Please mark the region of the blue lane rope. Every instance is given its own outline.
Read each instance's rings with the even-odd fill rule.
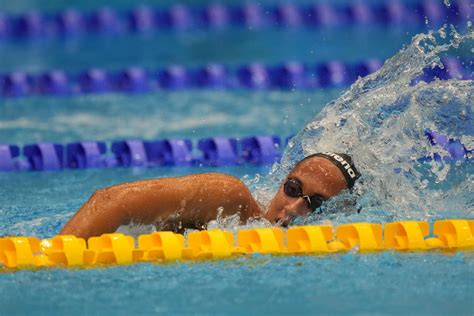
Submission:
[[[354,82],[359,76],[363,77],[379,69],[383,63],[379,60],[371,59],[355,63],[344,63],[336,60],[314,65],[296,62],[288,62],[271,66],[255,63],[235,67],[231,67],[221,64],[214,64],[198,67],[185,67],[176,65],[156,70],[150,70],[139,67],[132,67],[116,71],[108,71],[101,69],[91,69],[72,74],[59,70],[46,71],[39,74],[30,74],[19,71],[0,75],[0,97],[15,97],[39,95],[63,96],[72,95],[110,92],[127,93],[141,93],[165,90],[196,89],[221,89],[225,90],[238,89],[262,90],[269,89],[281,89],[285,90],[345,87]],[[430,81],[435,77],[442,79],[472,79],[472,66],[469,61],[461,61],[455,58],[443,58],[444,68],[427,69],[425,75],[416,80]]]
[[[452,0],[449,8],[444,5],[442,1],[434,0],[422,0],[410,5],[398,0],[386,0],[378,4],[368,4],[361,1],[339,6],[331,4],[317,3],[302,5],[294,4],[290,2],[271,6],[249,3],[233,6],[217,4],[201,7],[177,5],[165,9],[141,6],[127,11],[118,11],[107,6],[91,12],[84,12],[74,9],[69,9],[54,13],[48,13],[33,11],[17,15],[0,14],[0,39],[41,39],[53,37],[73,37],[83,34],[115,34],[129,32],[139,33],[152,31],[169,30],[214,29],[232,26],[251,28],[272,27],[311,27],[351,25],[371,26],[376,25],[391,26],[424,25],[426,21],[439,25],[446,23],[461,23],[474,18],[474,10],[469,0]]]
[[[252,136],[239,139],[235,138],[221,137],[204,138],[194,142],[187,139],[168,139],[147,141],[139,140],[126,140],[116,141],[109,144],[101,141],[83,141],[66,144],[42,143],[30,144],[23,146],[20,157],[20,146],[4,144],[0,144],[0,171],[50,171],[66,169],[108,168],[117,167],[199,166],[233,166],[246,165],[267,166],[277,161],[281,158],[282,151],[290,137],[283,139],[277,136]],[[464,159],[472,161],[473,149],[468,150],[459,140],[451,139],[437,132],[426,130],[427,140],[434,146],[442,146],[450,155],[442,157],[437,153],[433,159],[449,163]],[[420,162],[430,161],[431,157],[419,159]]]

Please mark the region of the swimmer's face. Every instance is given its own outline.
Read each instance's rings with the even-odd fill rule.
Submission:
[[[304,160],[294,167],[280,187],[277,193],[270,203],[265,218],[269,220],[272,224],[288,225],[293,217],[306,215],[312,212],[308,200],[302,197],[292,197],[285,193],[284,184],[290,179],[293,184],[298,183],[301,187],[301,195],[310,196],[320,196],[322,200],[326,200],[336,195],[341,191],[347,188],[347,183],[341,171],[330,161],[322,157],[313,157],[308,159]],[[299,186],[294,185],[293,190]]]

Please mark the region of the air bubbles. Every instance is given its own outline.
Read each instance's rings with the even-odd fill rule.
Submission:
[[[261,175],[258,173],[257,173],[254,178],[254,183],[259,183],[261,179]]]
[[[438,32],[441,38],[445,39],[447,35],[446,31],[447,27],[447,24],[445,24]]]
[[[224,211],[224,207],[220,206],[222,207],[218,207],[217,210],[217,218],[222,217],[222,215]]]
[[[425,179],[421,181],[420,189],[427,189],[429,184],[429,180]]]
[[[337,127],[341,127],[345,125],[347,121],[347,118],[343,117],[341,117],[339,121],[336,125]]]

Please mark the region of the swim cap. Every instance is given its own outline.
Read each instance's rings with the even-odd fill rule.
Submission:
[[[322,153],[318,153],[307,156],[301,161],[314,157],[322,157],[332,162],[336,166],[337,166],[344,176],[350,190],[354,186],[355,182],[361,175],[355,166],[350,156],[342,153],[324,152]]]

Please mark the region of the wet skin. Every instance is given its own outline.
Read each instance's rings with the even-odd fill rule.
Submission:
[[[265,218],[273,224],[287,225],[293,217],[306,215],[311,211],[302,197],[290,197],[283,193],[283,183],[270,203],[266,213],[262,210],[242,181],[232,176],[216,173],[209,173],[170,178],[151,179],[121,184],[98,190],[89,199],[65,225],[60,233],[73,235],[84,238],[114,232],[119,226],[131,223],[154,224],[158,230],[182,231],[187,228],[204,229],[207,223],[219,215],[224,217],[238,214],[243,224],[250,218]],[[317,194],[325,199],[329,199],[348,187],[342,173],[334,164],[322,157],[313,157],[297,164],[289,174],[287,178],[297,179],[302,185],[303,195],[311,195]]]
[[[291,197],[285,194],[283,187],[287,179],[297,179],[302,185],[302,193],[309,196],[318,195],[327,200],[347,188],[347,183],[342,173],[333,163],[322,157],[313,157],[302,161],[294,167],[280,187],[274,198],[270,202],[265,218],[274,224],[278,224],[286,226],[295,216],[304,216],[311,212],[305,200],[301,197]]]

